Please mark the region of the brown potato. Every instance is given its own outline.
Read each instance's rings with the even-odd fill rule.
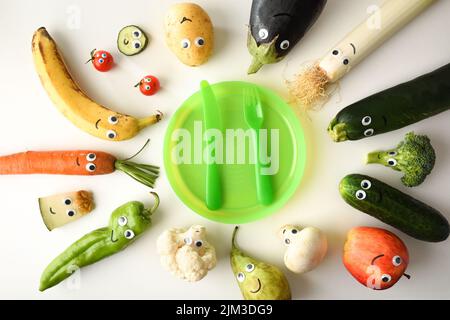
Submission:
[[[206,62],[212,53],[214,44],[214,35],[213,26],[210,18],[206,12],[198,5],[193,3],[179,3],[171,6],[165,20],[165,34],[166,42],[171,51],[176,55],[181,62],[189,66],[198,66]]]

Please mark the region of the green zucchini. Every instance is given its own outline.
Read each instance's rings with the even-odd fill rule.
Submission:
[[[441,213],[427,205],[408,195],[378,180],[368,176],[357,174],[351,174],[342,179],[340,183],[339,190],[342,197],[346,202],[355,208],[372,216],[417,239],[430,242],[438,242],[446,240],[449,236],[450,228],[448,221]]]
[[[349,140],[356,140],[396,130],[425,119],[450,109],[450,63],[439,69],[410,81],[380,92],[359,101],[341,110],[331,122],[328,128],[328,132],[335,142],[339,142]]]

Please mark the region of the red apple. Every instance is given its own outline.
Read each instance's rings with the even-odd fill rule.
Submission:
[[[405,273],[409,260],[409,256],[407,248],[400,238],[394,234],[384,229],[368,227],[358,227],[352,229],[348,232],[346,241],[344,247],[343,262],[345,266],[355,279],[365,286],[375,290],[383,290],[391,287],[404,275],[409,278]]]

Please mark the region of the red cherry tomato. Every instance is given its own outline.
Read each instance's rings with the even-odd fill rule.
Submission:
[[[141,92],[141,93],[147,96],[151,96],[157,93],[160,88],[160,83],[158,79],[154,76],[148,75],[143,78],[136,86],[137,87],[138,85]]]
[[[105,72],[109,71],[112,67],[114,63],[114,60],[112,56],[109,52],[102,50],[98,50],[98,52],[95,48],[91,53],[91,59],[87,62],[91,61],[96,70],[100,71],[101,72]]]

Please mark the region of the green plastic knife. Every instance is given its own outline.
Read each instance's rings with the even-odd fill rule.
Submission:
[[[206,195],[205,202],[209,210],[218,210],[222,205],[222,190],[220,174],[218,165],[214,156],[211,152],[207,152],[206,177]],[[201,92],[203,100],[204,127],[206,131],[210,129],[216,129],[221,130],[220,119],[221,119],[220,112],[215,95],[211,87],[207,81],[203,80],[200,85],[201,87]],[[215,141],[211,140],[206,143],[211,144]]]

